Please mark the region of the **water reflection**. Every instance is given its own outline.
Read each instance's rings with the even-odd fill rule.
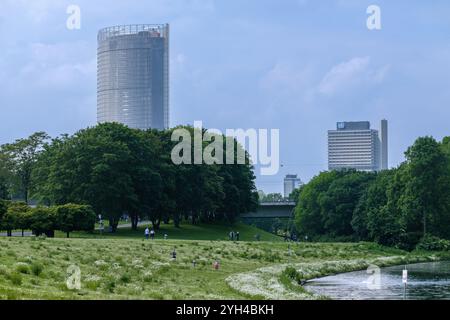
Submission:
[[[402,271],[405,267],[403,266],[381,268],[381,285],[380,289],[374,290],[368,289],[367,282],[370,276],[365,270],[326,277],[309,281],[306,285],[306,289],[317,294],[340,300],[374,300],[378,299],[389,300],[395,300],[404,299],[404,286],[402,282]],[[414,264],[407,266],[408,272],[408,283],[406,291],[406,299],[413,300],[439,300],[450,299],[450,261]]]

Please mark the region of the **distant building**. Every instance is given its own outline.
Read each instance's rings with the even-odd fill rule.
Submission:
[[[370,122],[366,121],[354,122],[338,122],[336,130],[328,130],[328,166],[329,170],[348,169],[353,169],[365,171],[378,171],[388,169],[388,127],[387,120],[382,120],[381,125],[381,139],[378,130],[371,129]]]
[[[302,184],[302,182],[300,178],[299,179],[297,175],[289,174],[284,178],[284,197],[287,198],[289,197],[292,192]]]
[[[99,123],[108,122],[118,122],[137,129],[167,129],[169,125],[169,25],[146,25],[125,25],[106,28],[99,31],[98,36],[97,98],[97,118]]]

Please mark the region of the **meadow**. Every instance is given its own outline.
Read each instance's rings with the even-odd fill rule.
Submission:
[[[129,238],[124,237],[86,238],[2,238],[0,240],[0,299],[179,299],[316,299],[299,285],[284,276],[285,267],[292,266],[309,278],[339,272],[365,268],[370,263],[377,262],[385,265],[402,263],[406,261],[426,261],[440,258],[427,253],[408,253],[370,243],[287,243],[280,241],[243,241],[237,242],[218,240],[145,240],[141,237]],[[68,289],[67,280],[73,278],[73,266],[79,268],[81,289]],[[215,261],[220,261],[220,267],[217,271],[212,267]],[[176,261],[171,257],[174,249],[177,253]],[[256,230],[250,229],[249,237]]]

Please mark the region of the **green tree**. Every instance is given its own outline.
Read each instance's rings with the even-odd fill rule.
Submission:
[[[10,169],[12,173],[17,179],[17,188],[23,196],[25,202],[28,203],[30,190],[32,189],[33,184],[32,177],[32,173],[38,157],[46,140],[49,138],[47,134],[43,132],[38,132],[25,139],[17,139],[14,143],[1,146],[1,150],[0,152]]]
[[[317,176],[312,179],[309,183],[304,186],[300,195],[298,203],[295,209],[295,222],[297,230],[303,235],[313,236],[325,234],[324,218],[322,212],[321,202],[325,192],[327,191],[332,183],[341,174],[337,171],[332,171],[328,172],[322,172]]]
[[[35,235],[38,236],[44,234],[49,237],[54,237],[54,232],[57,227],[57,217],[54,208],[51,208],[40,206],[39,207],[32,209],[29,215],[29,226]]]
[[[406,157],[407,169],[406,173],[407,179],[405,191],[401,202],[402,208],[407,218],[407,224],[408,232],[422,232],[423,237],[427,234],[446,238],[450,238],[450,209],[449,205],[450,193],[450,183],[449,160],[445,154],[440,144],[433,137],[423,137],[417,139],[413,146],[409,147],[405,154]]]
[[[66,204],[67,205],[58,206],[54,209],[56,213],[56,219],[57,229],[65,232],[68,239],[70,232],[75,231],[93,231],[95,227],[96,216],[95,213],[90,206],[86,205]]]

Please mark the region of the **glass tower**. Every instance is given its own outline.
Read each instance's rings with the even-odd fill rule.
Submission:
[[[98,34],[97,101],[97,119],[99,123],[108,122],[116,122],[124,124],[132,128],[143,129],[167,129],[169,125],[169,25],[146,25],[127,25],[110,27],[100,30]]]

